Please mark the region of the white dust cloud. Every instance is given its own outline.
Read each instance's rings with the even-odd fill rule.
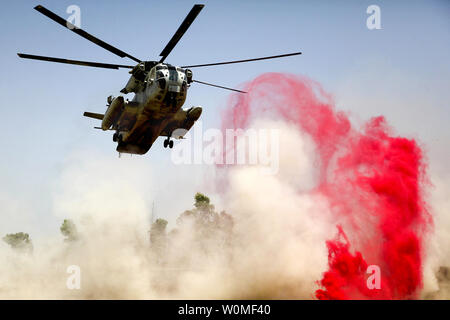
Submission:
[[[199,237],[194,222],[168,226],[169,231],[176,227],[177,232],[168,234],[168,240],[161,252],[156,252],[149,242],[150,214],[153,197],[152,191],[159,182],[154,180],[151,167],[140,158],[113,159],[98,154],[93,157],[85,157],[82,153],[71,157],[65,164],[53,191],[55,219],[73,219],[81,238],[74,242],[64,242],[62,236],[35,243],[32,255],[14,251],[4,243],[0,244],[0,298],[77,299],[211,299],[255,298],[313,299],[319,278],[327,268],[327,253],[325,242],[336,234],[334,221],[325,198],[310,192],[317,182],[315,147],[310,139],[301,135],[296,128],[275,121],[261,120],[253,124],[253,128],[276,128],[280,130],[279,170],[276,175],[263,174],[256,166],[237,166],[225,169],[229,183],[216,195],[210,190],[198,190],[219,199],[220,206],[234,218],[230,239],[217,231]],[[442,215],[436,226],[436,237],[429,241],[434,247],[426,266],[424,296],[435,292],[434,298],[443,298],[443,292],[436,296],[439,287],[434,275],[435,268],[448,258],[448,216]],[[69,265],[78,265],[81,269],[81,289],[71,291],[66,285],[69,275],[66,271]],[[432,210],[448,210],[448,198],[440,195],[439,207]],[[165,218],[166,214],[161,212],[158,217]],[[435,189],[443,190],[446,185]]]

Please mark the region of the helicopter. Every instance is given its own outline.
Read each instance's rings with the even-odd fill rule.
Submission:
[[[105,131],[110,130],[114,131],[113,141],[118,143],[116,149],[119,153],[146,154],[158,137],[165,137],[163,144],[165,148],[173,148],[173,139],[182,139],[200,117],[202,113],[202,106],[194,106],[188,109],[183,109],[188,89],[192,83],[203,84],[244,94],[247,92],[193,79],[192,68],[205,67],[287,57],[301,54],[301,52],[292,53],[248,59],[194,65],[176,66],[164,62],[203,8],[204,4],[195,4],[160,54],[160,59],[156,61],[143,61],[103,41],[69,22],[41,5],[37,5],[34,9],[57,23],[88,40],[122,58],[128,58],[136,62],[136,65],[111,64],[98,62],[74,60],[21,53],[17,54],[21,58],[117,70],[122,68],[129,69],[130,77],[124,88],[119,92],[125,95],[134,92],[134,96],[131,100],[125,99],[123,95],[107,97],[107,108],[105,113],[83,112],[85,117],[101,120],[101,125],[94,128]]]

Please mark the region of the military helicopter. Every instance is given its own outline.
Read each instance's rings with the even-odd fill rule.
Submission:
[[[135,94],[132,100],[125,99],[122,95],[115,97],[111,96],[107,97],[107,111],[103,114],[88,112],[84,112],[83,116],[101,120],[101,126],[94,128],[105,130],[114,130],[113,141],[118,143],[116,149],[119,153],[145,154],[159,136],[166,137],[164,141],[164,147],[173,148],[173,142],[172,138],[181,139],[200,117],[203,109],[199,106],[194,106],[186,110],[182,108],[186,99],[187,91],[192,83],[202,84],[242,93],[247,92],[193,79],[191,68],[204,67],[278,58],[299,55],[301,52],[241,60],[182,66],[178,67],[164,62],[179,41],[203,8],[204,4],[195,4],[160,54],[160,61],[143,61],[99,39],[52,12],[41,5],[37,5],[34,9],[73,32],[122,58],[126,57],[137,62],[137,65],[126,65],[74,60],[18,53],[19,58],[39,60],[85,66],[111,69],[128,68],[131,75],[126,85],[120,92],[124,94],[133,93]]]

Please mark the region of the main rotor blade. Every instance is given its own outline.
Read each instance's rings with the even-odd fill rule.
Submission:
[[[171,39],[161,53],[160,52],[161,60],[158,62],[162,63],[170,53],[190,26],[202,9],[203,9],[204,5],[202,4],[195,4],[184,20]]]
[[[213,84],[200,81],[196,80],[193,80],[193,82],[194,82],[202,84],[211,86],[219,88],[233,91],[241,93],[247,93],[247,92],[231,88],[221,86]]]
[[[272,56],[257,58],[250,59],[240,60],[231,61],[214,63],[204,64],[186,66],[182,66],[182,68],[189,68],[202,67],[219,65],[230,64],[248,62],[262,60],[278,58],[286,57],[291,56],[303,54],[300,52],[296,52],[294,53],[284,54],[280,55]]]
[[[72,24],[68,21],[57,15],[51,11],[40,5],[37,5],[34,9],[56,22],[66,28],[76,33],[82,37],[113,53],[121,57],[127,57],[139,63],[142,61],[138,59],[111,45],[101,40],[81,29]]]
[[[94,62],[74,60],[59,58],[43,56],[34,55],[19,53],[17,53],[20,58],[39,60],[53,62],[71,64],[84,66],[104,68],[113,69],[125,68],[129,68],[131,69],[135,67],[133,66],[125,65],[113,64]]]

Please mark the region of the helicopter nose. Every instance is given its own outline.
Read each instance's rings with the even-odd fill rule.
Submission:
[[[168,87],[168,91],[171,92],[180,93],[182,90],[181,85],[177,84],[170,84]]]

